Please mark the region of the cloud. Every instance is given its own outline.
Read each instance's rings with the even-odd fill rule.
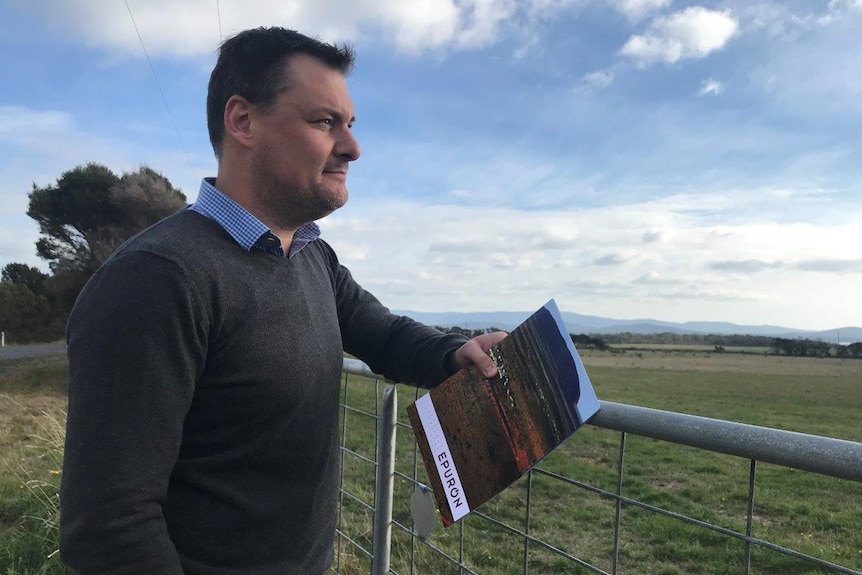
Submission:
[[[0,143],[6,141],[20,145],[30,145],[35,144],[47,137],[55,137],[70,132],[73,125],[73,119],[71,115],[62,111],[50,110],[33,110],[17,106],[0,106]]]
[[[657,230],[649,230],[644,232],[641,238],[641,241],[646,244],[662,241],[664,235],[661,231]]]
[[[614,80],[614,73],[609,70],[602,70],[586,74],[580,79],[583,86],[594,89],[603,89],[611,85]]]
[[[632,36],[621,50],[621,54],[631,58],[639,66],[646,66],[659,62],[673,63],[680,60],[703,58],[715,51],[721,50],[738,31],[740,25],[727,11],[719,12],[697,6],[687,8],[670,16],[660,17],[653,20],[645,34]]]
[[[282,26],[320,37],[327,41],[353,41],[389,39],[403,52],[414,53],[442,49],[474,49],[487,46],[499,40],[501,26],[515,15],[517,8],[516,0],[417,0],[393,2],[386,0],[366,0],[362,2],[343,2],[339,0],[298,0],[291,2],[272,2],[268,0],[246,0],[242,2],[201,2],[197,0],[128,0],[128,10],[123,2],[106,3],[101,0],[34,0],[28,7],[33,13],[50,20],[57,29],[76,36],[88,45],[117,51],[124,56],[141,56],[139,32],[149,55],[180,58],[210,56],[221,40],[241,30],[261,26]]]
[[[737,6],[735,13],[739,18],[744,31],[748,33],[754,33],[761,36],[765,33],[768,37],[777,38],[797,38],[799,34],[814,27],[819,23],[825,24],[832,20],[832,15],[827,12],[819,15],[812,12],[799,12],[797,7],[791,3],[766,1],[756,3],[746,2]],[[813,3],[805,8],[812,8],[816,7]]]
[[[858,259],[815,259],[802,261],[797,264],[797,268],[804,271],[823,272],[829,273],[848,274],[853,273],[858,274],[862,274],[862,258]]]
[[[862,8],[857,9],[846,2],[830,4],[830,11],[820,14],[795,14],[784,8],[776,9],[772,17],[755,20],[773,37],[769,38],[770,48],[748,72],[751,82],[769,99],[772,110],[797,115],[820,126],[831,120],[848,127],[862,119],[862,51],[847,47],[857,45],[862,18]]]
[[[359,281],[387,305],[399,309],[485,311],[534,308],[553,296],[562,309],[612,317],[644,317],[645,305],[662,319],[700,319],[749,323],[756,312],[759,321],[803,327],[854,322],[832,299],[862,288],[862,274],[844,274],[839,283],[831,273],[798,274],[796,261],[814,269],[827,267],[817,261],[837,246],[847,246],[838,270],[862,269],[862,254],[853,239],[862,235],[862,219],[851,217],[848,225],[814,224],[714,223],[712,213],[774,202],[759,190],[741,189],[714,194],[725,201],[696,194],[600,207],[583,206],[527,212],[513,208],[420,203],[388,199],[357,202],[330,216],[324,224],[324,234]],[[786,310],[813,293],[822,293],[825,307],[806,317],[799,308],[790,316]],[[353,260],[346,249],[361,250],[362,260]],[[662,240],[644,244],[644,236]],[[763,272],[769,272],[770,281],[763,282]],[[347,221],[363,224],[354,230]]]
[[[828,7],[830,11],[855,10],[862,11],[862,0],[830,0]]]
[[[566,10],[575,11],[589,7],[596,4],[604,4],[632,20],[636,20],[670,5],[673,0],[529,0],[529,8],[528,13],[534,18],[550,18]]]
[[[629,258],[621,254],[617,253],[612,253],[601,256],[592,260],[592,264],[599,266],[614,266],[624,264]]]
[[[83,123],[72,114],[56,110],[40,110],[17,106],[0,106],[0,164],[5,182],[0,192],[0,216],[8,214],[24,215],[27,204],[27,195],[34,183],[39,186],[51,185],[64,171],[94,161],[103,164],[117,173],[134,170],[143,165],[148,165],[161,172],[193,200],[202,175],[214,172],[214,161],[208,153],[201,158],[192,153],[191,158],[183,151],[168,146],[147,149],[140,147],[140,141],[129,141],[124,134],[106,133],[97,125],[87,125],[86,129],[82,127]]]
[[[632,281],[633,284],[662,285],[674,285],[679,284],[677,280],[664,277],[662,274],[654,271],[650,271],[645,274]]]
[[[712,95],[716,95],[720,94],[724,91],[724,87],[723,83],[719,81],[712,78],[708,78],[702,82],[702,84],[699,93],[700,96]]]
[[[464,9],[461,14],[462,18],[461,30],[458,36],[457,42],[458,46],[466,48],[479,48],[492,44],[498,40],[502,24],[511,18],[516,12],[516,0],[470,0],[463,3]]]
[[[714,261],[707,264],[707,269],[718,271],[726,271],[736,273],[753,273],[781,268],[783,264],[780,262],[774,262],[751,259],[753,260],[736,260]]]
[[[459,22],[460,11],[451,0],[420,0],[416,2],[393,2],[384,9],[379,2],[372,2],[367,6],[366,19],[378,19],[384,23],[384,27],[395,33],[396,44],[403,50],[413,53],[428,49],[441,48],[454,42]]]
[[[673,0],[606,0],[610,5],[619,11],[633,19],[638,19],[650,13],[666,7],[670,5]]]

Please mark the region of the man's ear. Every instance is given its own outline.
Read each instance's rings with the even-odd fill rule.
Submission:
[[[224,119],[225,135],[233,139],[241,146],[246,148],[251,147],[252,141],[251,119],[252,111],[252,105],[244,98],[238,95],[234,95],[230,97],[225,106],[224,113]]]

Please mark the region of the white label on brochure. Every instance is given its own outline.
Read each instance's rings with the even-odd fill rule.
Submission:
[[[470,512],[469,506],[453,459],[443,432],[434,406],[429,393],[415,401],[416,408],[426,436],[449,506],[452,517],[455,522]]]

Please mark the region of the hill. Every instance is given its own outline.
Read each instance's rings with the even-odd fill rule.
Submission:
[[[693,321],[681,323],[669,322],[650,319],[613,319],[567,312],[561,312],[562,316],[570,333],[597,334],[631,333],[644,334],[671,333],[684,334],[751,335],[786,338],[790,339],[801,338],[834,342],[849,343],[862,341],[862,328],[851,326],[838,327],[829,330],[813,331],[770,325],[742,325],[726,322],[701,322]],[[393,310],[399,314],[405,315],[426,324],[444,327],[456,326],[471,329],[479,329],[493,327],[505,330],[511,330],[531,315],[531,312],[421,312],[406,310]]]

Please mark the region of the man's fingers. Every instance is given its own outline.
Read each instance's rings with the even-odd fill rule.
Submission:
[[[455,364],[460,369],[469,365],[475,365],[484,376],[488,378],[493,377],[497,374],[497,368],[489,356],[488,353],[491,348],[499,343],[508,334],[505,332],[495,332],[493,333],[480,335],[468,341],[457,350],[454,355]]]

